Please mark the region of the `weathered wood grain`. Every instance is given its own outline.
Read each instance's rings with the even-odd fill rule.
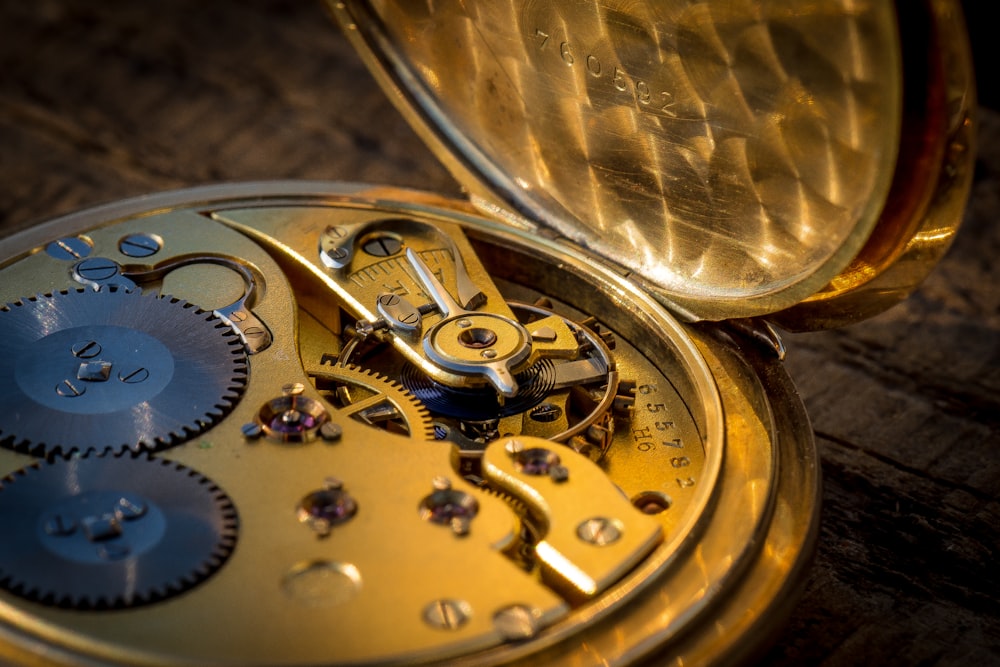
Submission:
[[[825,484],[821,541],[805,594],[764,664],[1000,665],[1000,282],[1000,114],[983,107],[977,179],[965,226],[944,262],[912,299],[874,320],[839,331],[788,336],[788,369],[798,384],[817,431]],[[220,3],[172,0],[86,2],[42,0],[32,3],[0,2],[0,235],[93,203],[177,187],[229,180],[300,178],[386,183],[458,194],[459,188],[427,152],[387,101],[317,3],[267,1]]]

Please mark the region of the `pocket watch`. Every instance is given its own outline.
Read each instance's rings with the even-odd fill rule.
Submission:
[[[0,661],[33,665],[731,664],[753,658],[795,603],[817,534],[820,475],[809,420],[783,367],[779,329],[798,331],[846,325],[887,309],[915,287],[948,246],[961,217],[971,178],[973,93],[970,61],[958,4],[941,0],[901,3],[686,2],[454,3],[329,2],[329,10],[402,113],[469,192],[463,201],[422,192],[362,184],[281,181],[207,186],[127,200],[72,214],[0,241],[0,331],[10,353],[0,372]]]

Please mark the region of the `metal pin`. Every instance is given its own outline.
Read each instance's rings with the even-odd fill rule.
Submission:
[[[320,437],[327,442],[337,442],[342,438],[343,430],[339,424],[327,421],[320,426],[319,431]]]

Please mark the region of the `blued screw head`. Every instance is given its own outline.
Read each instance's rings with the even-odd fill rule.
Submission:
[[[92,244],[86,239],[79,237],[67,237],[53,241],[46,246],[46,254],[55,259],[71,261],[72,260],[79,260],[88,256],[92,250]]]
[[[77,263],[74,269],[74,274],[81,280],[93,282],[97,282],[111,279],[120,274],[121,268],[118,263],[108,258],[102,257],[94,257],[85,259]]]
[[[157,253],[162,247],[162,240],[154,234],[138,233],[123,237],[119,242],[119,251],[124,255],[135,258],[149,257]]]

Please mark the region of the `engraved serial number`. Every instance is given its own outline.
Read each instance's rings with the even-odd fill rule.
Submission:
[[[680,437],[671,437],[675,427],[674,421],[667,419],[667,408],[665,404],[656,400],[658,389],[655,384],[644,384],[637,387],[637,398],[647,397],[647,402],[637,401],[636,410],[643,412],[654,419],[653,426],[632,427],[632,439],[635,447],[639,452],[648,453],[659,450],[669,452],[669,463],[677,474],[674,481],[679,488],[692,488],[698,483],[695,477],[683,473],[691,465],[692,460],[685,452],[684,445]]]
[[[609,87],[620,93],[628,94],[639,110],[662,114],[675,119],[678,115],[675,109],[676,101],[673,93],[653,86],[647,80],[629,75],[620,64],[602,61],[598,56],[578,50],[576,46],[566,39],[553,39],[550,33],[537,27],[534,34],[535,42],[539,51],[558,56],[566,66],[573,68],[583,68],[589,77],[606,80]]]

